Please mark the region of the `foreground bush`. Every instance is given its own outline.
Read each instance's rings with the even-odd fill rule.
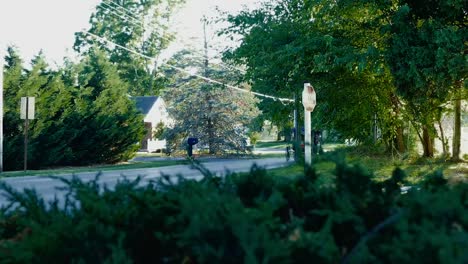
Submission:
[[[350,166],[338,160],[334,179],[324,179],[311,168],[300,178],[271,178],[265,170],[254,166],[249,174],[233,174],[220,179],[203,170],[205,177],[199,182],[180,178],[176,179],[167,177],[143,187],[139,179],[134,181],[123,180],[112,190],[98,184],[98,179],[85,183],[76,178],[66,182],[68,195],[64,201],[45,204],[31,190],[20,194],[6,186],[2,186],[17,207],[4,208],[0,217],[0,263],[340,263],[468,263],[468,186],[464,184],[449,186],[440,174],[428,175],[426,181],[404,193],[399,190],[404,182],[404,173],[398,168],[386,182],[374,182],[372,174],[358,166]]]

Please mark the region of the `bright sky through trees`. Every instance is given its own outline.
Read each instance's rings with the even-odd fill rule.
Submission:
[[[0,47],[4,53],[6,45],[14,45],[18,47],[21,55],[27,62],[42,49],[48,59],[52,64],[56,63],[61,64],[63,57],[67,55],[73,55],[72,46],[74,42],[74,33],[90,26],[88,22],[90,16],[99,0],[17,0],[13,1],[1,0],[0,5]],[[259,0],[187,0],[186,4],[181,10],[177,11],[174,17],[173,31],[177,32],[178,45],[188,43],[202,48],[202,38],[196,40],[192,38],[202,36],[202,25],[200,20],[203,15],[210,17],[215,16],[215,7],[219,6],[221,10],[235,12],[241,9],[243,5],[252,6]],[[176,46],[169,49],[172,50],[181,48]]]

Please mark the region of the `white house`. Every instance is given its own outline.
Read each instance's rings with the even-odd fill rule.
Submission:
[[[154,152],[160,150],[166,149],[166,140],[162,139],[154,138],[154,134],[159,123],[162,123],[166,126],[172,121],[169,119],[164,100],[160,97],[156,96],[137,96],[135,97],[131,97],[135,100],[137,109],[144,115],[144,122],[147,133],[142,142],[141,147],[142,145],[141,151]]]

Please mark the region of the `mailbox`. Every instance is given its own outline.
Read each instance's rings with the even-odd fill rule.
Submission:
[[[188,138],[188,143],[191,147],[192,146],[198,143],[198,138]]]
[[[187,142],[188,144],[187,153],[189,157],[192,157],[193,145],[197,144],[198,142],[198,138],[188,138]]]

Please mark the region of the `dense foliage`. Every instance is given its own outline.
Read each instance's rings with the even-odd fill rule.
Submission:
[[[203,170],[205,177],[199,181],[170,177],[142,186],[140,179],[134,181],[122,180],[112,190],[98,184],[98,179],[86,183],[77,178],[66,180],[66,199],[47,204],[29,190],[21,193],[3,184],[2,188],[15,206],[3,209],[0,218],[0,262],[5,263],[261,263],[427,263],[466,263],[468,259],[468,203],[468,185],[463,183],[451,185],[438,173],[428,176],[426,181],[404,192],[400,189],[405,181],[403,171],[397,168],[387,181],[373,182],[373,175],[360,166],[349,166],[338,157],[334,175],[319,175],[311,168],[302,176],[294,179],[286,177],[273,178],[263,169],[254,166],[249,173],[218,178]]]
[[[157,58],[173,39],[169,29],[170,17],[174,10],[182,4],[184,0],[132,0],[130,1],[104,1],[99,3],[89,20],[90,28],[86,31],[77,32],[74,48],[79,54],[79,62],[73,62],[66,58],[64,65],[53,71],[47,64],[43,54],[38,54],[32,61],[30,67],[24,65],[19,55],[14,48],[10,47],[5,58],[4,88],[5,92],[4,132],[4,170],[13,170],[22,168],[23,158],[23,137],[25,126],[19,116],[19,102],[21,97],[32,96],[36,98],[36,118],[30,122],[29,137],[28,168],[69,165],[81,165],[101,163],[112,163],[129,159],[138,148],[144,132],[142,117],[136,110],[133,102],[129,99],[129,95],[157,95],[164,86],[164,78],[157,74]],[[110,47],[108,41],[118,45]]]
[[[5,89],[5,125],[4,170],[13,170],[23,168],[23,136],[25,127],[20,117],[20,98],[24,96],[34,96],[36,100],[36,112],[35,119],[30,121],[29,127],[28,160],[28,168],[35,168],[62,165],[81,165],[103,163],[112,163],[130,158],[134,154],[143,135],[144,129],[141,115],[137,111],[133,103],[126,94],[128,85],[119,78],[116,67],[111,63],[103,53],[98,50],[91,50],[88,56],[76,65],[69,63],[62,69],[55,71],[50,70],[41,53],[32,60],[31,69],[25,69],[19,56],[14,48],[9,48],[6,60],[4,89]]]
[[[398,92],[407,103],[406,107],[411,114],[411,120],[419,133],[424,149],[424,156],[434,156],[433,141],[436,136],[434,123],[440,120],[441,114],[446,103],[453,101],[455,115],[458,122],[454,127],[453,156],[454,161],[459,159],[460,131],[460,122],[461,100],[468,98],[466,78],[468,71],[467,49],[468,35],[467,25],[468,21],[466,16],[467,8],[466,1],[460,0],[447,1],[437,0],[431,2],[432,8],[418,1],[407,0],[402,2],[390,18],[392,21],[388,27],[391,35],[386,53],[387,60],[391,69]],[[443,130],[440,136],[444,144]]]
[[[160,90],[164,88],[164,79],[157,74],[157,59],[162,52],[174,38],[169,28],[172,13],[186,0],[127,0],[125,1],[104,1],[97,4],[96,9],[89,19],[90,27],[87,31],[77,32],[75,40],[74,49],[82,54],[87,52],[97,42],[105,45],[99,47],[109,56],[111,62],[116,64],[120,78],[130,84],[129,93],[134,96],[151,95],[158,95]],[[133,51],[133,53],[125,49],[117,48],[113,45],[107,45],[96,38],[103,38]],[[136,52],[144,54],[144,56],[134,53]],[[147,58],[155,58],[153,60]]]
[[[225,53],[225,59],[246,67],[245,81],[252,83],[253,90],[285,97],[299,97],[303,82],[311,82],[316,89],[318,102],[312,121],[314,129],[325,129],[338,131],[344,138],[352,138],[363,144],[373,143],[379,134],[382,143],[403,153],[409,148],[404,139],[414,128],[424,148],[424,157],[434,157],[434,140],[437,136],[446,145],[446,139],[441,128],[437,132],[434,126],[446,112],[453,112],[455,116],[454,136],[452,149],[453,159],[457,160],[460,153],[460,101],[467,98],[467,55],[466,48],[467,38],[466,1],[460,0],[446,1],[432,0],[430,5],[420,1],[407,0],[345,0],[339,1],[317,0],[281,0],[265,2],[254,10],[244,10],[235,15],[227,14],[223,18],[230,24],[220,33],[241,40],[241,44],[229,48]],[[291,111],[299,105],[280,106],[278,102],[263,101],[261,106],[268,118],[280,126],[289,123]],[[443,154],[448,155],[447,146]],[[381,132],[377,133],[376,125]]]

